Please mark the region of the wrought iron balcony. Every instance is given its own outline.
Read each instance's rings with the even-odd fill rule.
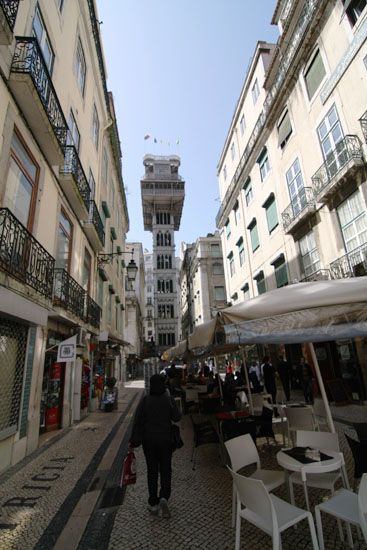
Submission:
[[[30,37],[17,37],[15,50],[10,72],[9,84],[23,113],[39,144],[48,161],[53,165],[62,165],[64,160],[64,148],[66,144],[67,132],[67,124],[42,53],[36,38]]]
[[[66,270],[58,268],[54,270],[54,288],[53,301],[54,305],[58,306],[72,313],[80,319],[85,320],[85,291],[69,274]]]
[[[15,278],[31,287],[46,298],[51,299],[53,286],[54,259],[22,224],[7,208],[0,208],[0,268]]]
[[[305,222],[305,219],[314,213],[316,208],[316,202],[314,197],[313,188],[304,187],[292,198],[292,202],[288,206],[285,211],[282,212],[282,218],[283,228],[286,233],[291,233],[297,229],[301,223]]]
[[[63,166],[59,168],[60,178],[60,184],[64,191],[67,197],[69,202],[78,218],[83,221],[87,221],[89,217],[90,188],[78,155],[76,148],[71,145],[65,146],[65,157]]]
[[[105,241],[105,235],[104,226],[96,205],[94,201],[89,201],[89,213],[88,220],[84,224],[84,230],[95,252],[99,252],[103,249]]]
[[[337,144],[334,150],[329,153],[325,161],[322,165],[312,177],[314,191],[318,201],[322,202],[326,202],[335,191],[347,180],[355,176],[356,171],[364,164],[362,146],[359,138],[355,135],[347,135]]]
[[[20,0],[0,0],[0,45],[6,45],[11,44],[13,37],[13,32],[17,15]]]
[[[331,277],[330,270],[326,269],[320,269],[316,271],[305,277],[300,280],[300,282],[309,282],[323,280],[330,280]]]
[[[367,143],[367,111],[366,111],[359,120],[362,130],[365,142]]]
[[[99,305],[88,295],[86,295],[86,321],[91,325],[96,328],[99,328],[100,324],[101,314],[102,311]]]
[[[346,254],[330,264],[330,268],[334,278],[343,278],[363,276],[367,275],[367,243],[364,244]]]

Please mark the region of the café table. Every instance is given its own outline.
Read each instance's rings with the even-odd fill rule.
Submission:
[[[301,461],[301,457],[298,459],[293,456],[291,456],[285,451],[294,451],[301,448],[297,448],[293,449],[284,449],[278,452],[276,456],[278,464],[285,470],[285,479],[288,489],[289,497],[290,495],[289,476],[289,472],[299,472],[302,479],[307,510],[310,511],[309,501],[307,487],[307,474],[320,474],[334,471],[340,469],[342,474],[343,486],[349,489],[349,484],[345,469],[344,459],[342,453],[329,450],[319,450],[321,454],[321,458],[324,454],[325,459],[320,461],[309,459],[309,462],[305,463]],[[302,460],[307,460],[304,456]]]

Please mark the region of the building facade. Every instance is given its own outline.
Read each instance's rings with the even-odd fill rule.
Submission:
[[[146,301],[145,306],[144,330],[145,340],[147,342],[155,342],[154,317],[154,291],[153,268],[153,254],[145,249],[144,254],[144,259],[145,279],[146,283],[145,290]]]
[[[197,325],[207,322],[214,318],[217,311],[227,306],[224,270],[220,235],[218,231],[213,234],[209,234],[205,237],[199,237],[194,244],[183,246],[183,257],[180,274],[180,279],[182,322],[182,339],[187,338]]]
[[[126,309],[125,316],[125,329],[124,334],[129,345],[128,349],[127,366],[130,376],[136,369],[136,365],[141,362],[144,340],[144,319],[146,318],[145,305],[146,303],[145,292],[146,285],[145,278],[144,257],[142,244],[137,242],[128,242],[126,245],[126,251],[131,252],[131,256],[138,268],[135,281],[130,281],[126,280],[126,285],[125,289],[126,297],[125,305]]]
[[[153,266],[154,308],[154,328],[157,350],[161,353],[166,349],[174,345],[178,340],[179,315],[178,274],[175,256],[175,245],[174,232],[179,230],[185,194],[185,182],[179,174],[180,159],[177,155],[163,156],[145,155],[143,162],[145,169],[145,173],[141,181],[141,189],[144,223],[144,229],[152,232],[153,244],[152,258]]]
[[[288,284],[327,278],[352,277],[367,274],[366,154],[367,36],[367,10],[365,1],[299,1],[285,0],[277,2],[272,23],[278,25],[280,34],[277,45],[258,42],[233,116],[218,166],[221,205],[216,220],[221,233],[228,296],[236,303]],[[342,378],[354,399],[364,399],[367,370],[365,354],[366,341],[342,341],[315,345],[325,379]]]
[[[39,431],[67,426],[87,413],[93,386],[94,369],[109,369],[106,375],[121,372],[123,358],[119,344],[123,330],[124,276],[119,256],[105,256],[123,250],[129,223],[121,171],[121,155],[112,97],[106,88],[105,70],[95,1],[75,2],[25,0],[0,3],[0,362],[0,471],[37,448]],[[58,342],[77,335],[77,357],[74,362],[56,363]]]

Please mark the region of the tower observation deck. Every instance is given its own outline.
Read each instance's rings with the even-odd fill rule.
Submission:
[[[154,331],[158,350],[162,351],[176,344],[178,337],[179,314],[178,291],[178,277],[175,254],[174,232],[179,230],[185,195],[185,182],[178,172],[181,158],[176,155],[160,156],[146,154],[143,159],[145,173],[141,180],[141,191],[144,225],[144,229],[152,232],[153,242],[154,325]]]

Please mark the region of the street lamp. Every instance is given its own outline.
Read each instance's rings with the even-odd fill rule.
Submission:
[[[102,267],[106,264],[112,263],[114,256],[121,256],[124,254],[131,254],[131,259],[129,263],[126,267],[128,281],[131,283],[135,281],[137,272],[138,272],[138,267],[135,262],[133,257],[134,253],[134,248],[130,251],[121,251],[121,250],[107,254],[103,253],[98,255],[97,258],[98,267]]]

